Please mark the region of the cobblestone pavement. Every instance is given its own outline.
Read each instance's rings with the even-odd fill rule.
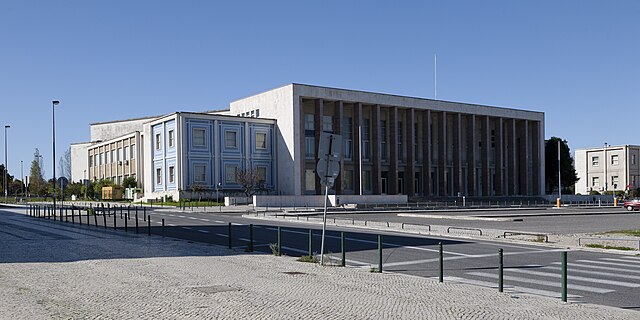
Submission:
[[[0,213],[0,319],[279,319],[572,319],[638,319],[638,312],[590,304],[565,304],[556,299],[510,293],[499,293],[494,289],[451,283],[439,283],[430,279],[387,273],[379,274],[358,268],[325,267],[296,261],[292,258],[236,252],[220,247],[167,238],[139,236],[108,230],[97,230],[40,220],[35,221],[21,215],[7,215]]]

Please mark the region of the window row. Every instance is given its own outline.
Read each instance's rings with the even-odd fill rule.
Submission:
[[[192,145],[195,147],[206,147],[206,130],[203,128],[192,128]],[[234,130],[224,130],[224,146],[227,148],[238,148],[238,131]],[[256,149],[267,149],[267,133],[263,132],[256,132],[254,135],[255,141],[255,145]]]
[[[619,155],[611,155],[610,160],[611,158],[610,164],[615,166],[619,165]],[[591,159],[592,165],[593,167],[597,167],[599,166],[600,158],[599,156],[592,156]],[[635,164],[635,155],[632,155],[632,161],[631,159],[632,164]]]
[[[126,146],[123,148],[117,148],[117,154],[115,148],[109,151],[103,152],[93,155],[89,155],[89,167],[91,167],[99,165],[116,163],[121,164],[120,161],[132,160],[136,158],[136,152],[135,143],[130,146]]]
[[[175,145],[175,137],[174,130],[169,130],[168,133],[168,147],[172,149]],[[156,133],[155,136],[155,148],[156,150],[160,150],[162,146],[162,138],[161,133]]]
[[[225,167],[224,182],[234,184],[239,182],[239,180],[251,179],[255,179],[256,183],[263,184],[267,181],[267,166],[256,166],[253,172],[242,172],[237,165],[226,165]],[[193,164],[193,183],[198,184],[203,183],[207,183],[207,174],[208,166],[205,164]],[[175,183],[175,166],[168,166],[168,180],[170,184]],[[156,185],[162,185],[163,181],[162,168],[156,168]]]

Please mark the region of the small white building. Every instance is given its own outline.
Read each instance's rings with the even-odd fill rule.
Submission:
[[[630,145],[624,145],[622,146],[605,146],[596,148],[576,149],[575,154],[575,167],[579,179],[575,186],[575,190],[576,194],[587,194],[593,191],[597,191],[601,193],[607,191],[623,191],[629,188],[635,189],[640,187],[640,146]]]

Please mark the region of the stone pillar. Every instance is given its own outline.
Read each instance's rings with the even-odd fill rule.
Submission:
[[[495,185],[496,195],[501,196],[506,195],[503,185],[504,177],[503,168],[504,164],[503,157],[504,148],[503,139],[503,118],[496,118],[495,121],[495,171],[495,177],[494,181]]]
[[[372,112],[372,129],[373,131],[371,136],[372,138],[372,170],[371,174],[372,184],[372,188],[373,194],[377,195],[381,194],[381,164],[382,160],[381,149],[381,132],[380,125],[381,109],[380,105],[374,105]]]
[[[482,146],[481,150],[482,172],[482,196],[491,196],[490,173],[490,169],[489,164],[491,140],[490,135],[490,118],[487,116],[481,116],[481,136]]]
[[[448,196],[447,187],[447,178],[446,174],[447,172],[446,168],[447,164],[447,135],[446,137],[447,129],[446,125],[447,123],[447,113],[443,111],[438,114],[438,182],[439,196]]]
[[[294,194],[304,195],[306,191],[305,173],[306,165],[306,151],[305,128],[305,123],[304,114],[305,116],[303,100],[301,97],[299,100],[299,143],[300,147],[297,153],[298,159],[302,159],[299,162],[300,167],[299,176],[300,190],[294,190]],[[216,163],[220,163],[220,159],[216,158]]]
[[[422,125],[423,148],[422,147],[423,155],[422,166],[423,188],[423,196],[431,196],[433,191],[432,188],[431,170],[432,164],[432,157],[431,152],[432,144],[431,121],[431,110],[422,110]]]
[[[393,195],[398,193],[397,183],[398,177],[398,139],[397,135],[398,125],[398,111],[397,107],[392,106],[389,110],[390,119],[389,120],[390,140],[389,138],[390,156],[390,166],[387,179],[387,189],[388,194]]]
[[[532,186],[533,186],[531,195],[540,195],[541,189],[541,180],[540,163],[541,159],[540,146],[540,122],[536,121],[530,121],[531,128],[531,132],[532,154],[531,153],[532,161],[532,168],[531,172]]]
[[[525,195],[530,195],[529,181],[530,177],[529,162],[530,157],[529,150],[529,131],[528,133],[529,121],[527,120],[521,120],[517,126],[518,128],[518,141],[519,139],[518,148],[519,148],[518,152],[519,158],[518,162],[519,182],[519,186],[520,194]]]
[[[333,119],[333,133],[342,135],[343,133],[342,122],[344,118],[344,107],[342,101],[335,101],[334,106],[335,115]],[[342,182],[344,175],[344,159],[345,158],[341,157],[340,162],[340,173],[336,179],[334,188],[337,195],[343,194]],[[342,136],[343,144],[346,137]],[[344,148],[340,151],[344,152]]]
[[[462,194],[462,127],[462,115],[459,113],[454,113],[453,116],[453,173],[453,180],[454,194],[456,197],[458,193]]]
[[[415,110],[412,108],[406,110],[406,132],[405,136],[407,155],[404,178],[405,184],[405,194],[409,196],[415,196],[415,148],[414,146],[417,132],[415,132]]]
[[[354,168],[355,168],[353,176],[353,189],[355,194],[359,194],[360,186],[360,176],[362,171],[361,162],[361,157],[363,157],[361,148],[362,144],[363,129],[363,109],[362,104],[358,102],[354,104],[354,116],[356,124],[354,128],[355,132],[356,139],[354,141],[354,149],[357,150],[357,155],[354,151]]]
[[[478,160],[477,149],[476,124],[476,116],[470,113],[467,117],[467,175],[468,195],[473,196],[478,196],[478,190],[476,190],[477,183],[476,166],[477,158]]]
[[[507,195],[515,195],[519,194],[518,184],[517,169],[517,163],[516,126],[516,119],[510,119],[506,122],[507,142],[507,150],[506,161],[507,180],[508,184],[507,189]]]

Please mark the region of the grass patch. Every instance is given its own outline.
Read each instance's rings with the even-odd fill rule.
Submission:
[[[620,230],[608,231],[604,233],[606,234],[620,234],[632,236],[640,237],[640,229],[636,229],[638,230]]]
[[[297,261],[301,262],[314,263],[318,263],[319,261],[319,259],[314,256],[312,256],[304,255],[297,259]]]
[[[634,251],[637,249],[628,247],[620,246],[610,246],[598,244],[587,244],[584,246],[592,248],[609,249],[621,250],[628,251]]]

